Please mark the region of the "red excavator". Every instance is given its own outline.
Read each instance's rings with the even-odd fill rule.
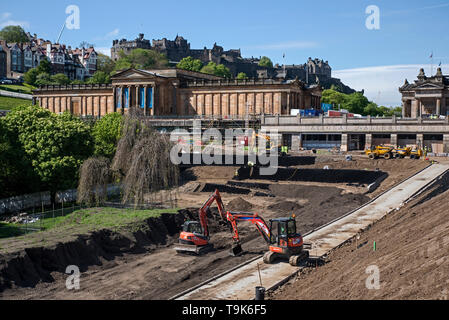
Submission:
[[[194,221],[188,221],[184,223],[182,233],[180,234],[179,243],[175,246],[175,250],[179,253],[192,253],[198,255],[203,254],[213,249],[213,245],[209,243],[210,238],[208,226],[207,215],[210,214],[210,207],[215,201],[217,204],[218,210],[223,220],[225,220],[226,216],[224,212],[224,206],[219,192],[217,189],[203,205],[199,211],[200,222]]]
[[[270,264],[279,258],[286,258],[292,266],[299,266],[302,261],[306,261],[309,257],[309,251],[304,249],[312,247],[308,244],[304,244],[303,237],[297,232],[295,216],[294,215],[290,218],[281,218],[269,220],[271,226],[268,226],[264,219],[256,214],[250,213],[237,213],[227,212],[227,219],[231,224],[234,232],[233,239],[234,243],[231,254],[237,255],[242,252],[239,235],[237,227],[237,221],[249,221],[253,223],[269,246],[269,250],[264,256],[263,260],[266,264]]]

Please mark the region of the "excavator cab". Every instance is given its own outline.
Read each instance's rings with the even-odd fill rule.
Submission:
[[[183,232],[191,233],[197,235],[201,235],[203,234],[203,230],[200,223],[196,221],[187,221],[183,226]]]
[[[294,216],[290,218],[282,218],[270,220],[270,241],[271,243],[269,249],[270,251],[265,254],[264,259],[264,263],[270,264],[278,258],[285,258],[289,259],[290,264],[294,266],[298,266],[300,262],[309,258],[309,254],[308,251],[304,250],[304,243],[302,235],[297,230],[295,217]]]

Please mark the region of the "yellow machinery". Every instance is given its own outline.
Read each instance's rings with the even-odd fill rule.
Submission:
[[[375,146],[377,147],[365,150],[366,155],[368,155],[370,159],[376,159],[382,157],[386,159],[390,159],[393,158],[393,153],[394,149],[393,147],[385,146]]]
[[[410,158],[413,159],[419,159],[424,156],[424,153],[422,149],[418,148],[419,149],[412,150],[410,153]]]
[[[419,148],[417,149],[412,149],[411,147],[395,148],[388,146],[378,146],[364,151],[368,155],[370,159],[384,158],[385,159],[400,158],[404,158],[409,157],[412,159],[419,159],[424,156],[423,150]]]
[[[393,150],[393,155],[394,153],[395,158],[404,158],[410,156],[412,151],[412,148],[408,147],[403,147],[405,148],[397,148]]]

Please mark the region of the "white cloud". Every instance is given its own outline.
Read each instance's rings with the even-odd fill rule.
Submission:
[[[107,47],[96,47],[95,50],[100,53],[101,53],[110,57],[111,55],[111,48]]]
[[[30,27],[30,23],[26,21],[21,21],[10,19],[9,19],[12,15],[11,13],[7,12],[0,14],[0,28],[3,28],[7,26],[20,26],[25,29],[29,28]]]
[[[290,49],[296,49],[313,48],[318,46],[319,45],[315,42],[307,41],[291,41],[287,42],[277,43],[271,44],[259,45],[247,47],[247,49],[258,49],[269,50]]]
[[[333,71],[333,77],[341,79],[343,83],[358,91],[365,90],[365,95],[371,100],[380,105],[391,106],[397,106],[401,105],[401,95],[398,88],[401,87],[406,79],[411,83],[415,81],[419,72],[420,68],[424,68],[426,75],[430,75],[431,65],[421,65],[415,64],[413,65],[399,65],[383,66],[349,69]],[[441,65],[444,74],[445,70],[449,70],[449,65]],[[437,65],[433,65],[433,72],[435,75]]]
[[[112,31],[106,34],[107,39],[108,38],[111,37],[116,36],[118,35],[120,30],[117,28]]]

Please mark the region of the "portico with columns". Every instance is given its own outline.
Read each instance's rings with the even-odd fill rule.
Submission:
[[[412,84],[406,80],[403,86],[398,90],[402,93],[403,113],[403,118],[413,118],[435,116],[449,116],[449,108],[446,107],[449,105],[449,76],[443,76],[441,68],[438,68],[435,76],[427,77],[425,74],[424,69],[420,69],[420,71],[416,81]]]

